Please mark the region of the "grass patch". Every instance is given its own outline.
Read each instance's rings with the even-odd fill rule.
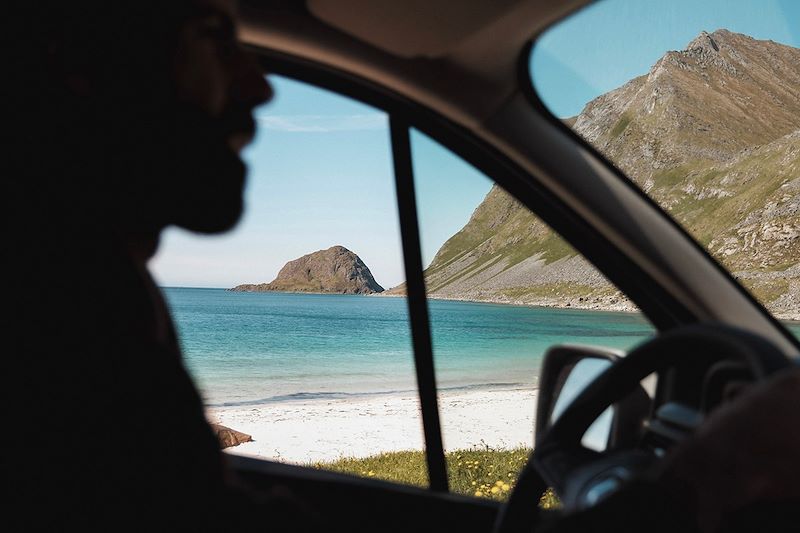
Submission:
[[[792,258],[778,263],[772,266],[767,267],[762,269],[762,271],[769,272],[782,272],[787,269],[795,265],[797,262],[796,258]]]
[[[713,169],[706,172],[694,181],[700,186],[706,186],[712,181],[723,175],[722,171],[717,169]]]
[[[562,258],[574,256],[578,253],[564,240],[556,233],[548,228],[543,237],[528,241],[524,241],[508,247],[503,250],[509,261],[508,269],[517,264],[534,256],[539,255],[546,265],[550,264]]]
[[[689,174],[689,170],[684,166],[679,166],[672,169],[658,172],[653,175],[654,184],[656,189],[670,188],[680,184],[685,183],[687,175]]]
[[[750,279],[741,279],[739,280],[761,303],[770,303],[777,299],[787,292],[789,288],[789,281],[786,279],[780,279],[764,280],[755,281]]]
[[[515,486],[519,474],[526,463],[531,450],[526,448],[507,450],[478,449],[453,451],[445,454],[450,490],[455,493],[498,501],[505,501]],[[308,465],[314,468],[421,487],[428,487],[427,469],[423,451],[400,451],[380,454],[365,458],[345,458],[331,462],[319,462]],[[542,497],[540,504],[545,509],[558,507],[558,500],[552,490],[548,490]]]
[[[627,113],[622,115],[613,128],[610,134],[611,138],[615,138],[622,134],[631,122],[631,118]]]

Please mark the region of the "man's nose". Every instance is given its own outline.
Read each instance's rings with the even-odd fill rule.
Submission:
[[[260,65],[255,55],[243,49],[237,59],[234,70],[234,82],[233,95],[235,99],[249,106],[254,107],[267,102],[272,98],[274,93],[270,84],[266,79],[266,73]]]

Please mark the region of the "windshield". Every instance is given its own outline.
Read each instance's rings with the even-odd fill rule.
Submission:
[[[539,98],[550,111],[605,156],[674,217],[759,300],[798,335],[800,315],[800,2],[785,0],[714,0],[700,3],[687,0],[668,2],[620,0],[603,0],[577,12],[541,35],[533,47],[529,63],[532,83]]]

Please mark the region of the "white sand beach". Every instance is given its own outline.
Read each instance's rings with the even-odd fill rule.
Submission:
[[[230,453],[298,464],[335,460],[344,457],[365,457],[383,452],[423,449],[423,438],[418,398],[409,394],[331,400],[291,401],[253,406],[221,407],[209,409],[207,413],[209,420],[251,435],[254,440],[225,450]],[[537,390],[530,389],[463,391],[444,392],[439,395],[445,450],[479,448],[506,449],[532,445]]]

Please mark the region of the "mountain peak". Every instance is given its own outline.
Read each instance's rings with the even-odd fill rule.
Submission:
[[[713,34],[709,34],[707,31],[703,31],[686,46],[685,50],[689,51],[698,50],[696,49],[717,53],[719,52],[719,44],[714,38]]]
[[[760,40],[724,29],[718,29],[712,32],[702,31],[682,50],[668,52],[655,63],[647,75],[635,78],[621,87],[590,101],[575,121],[575,130],[605,153],[614,155],[613,159],[622,169],[635,177],[647,189],[654,173],[688,164],[729,161],[746,148],[769,143],[795,130],[800,122],[800,50],[770,41]]]

